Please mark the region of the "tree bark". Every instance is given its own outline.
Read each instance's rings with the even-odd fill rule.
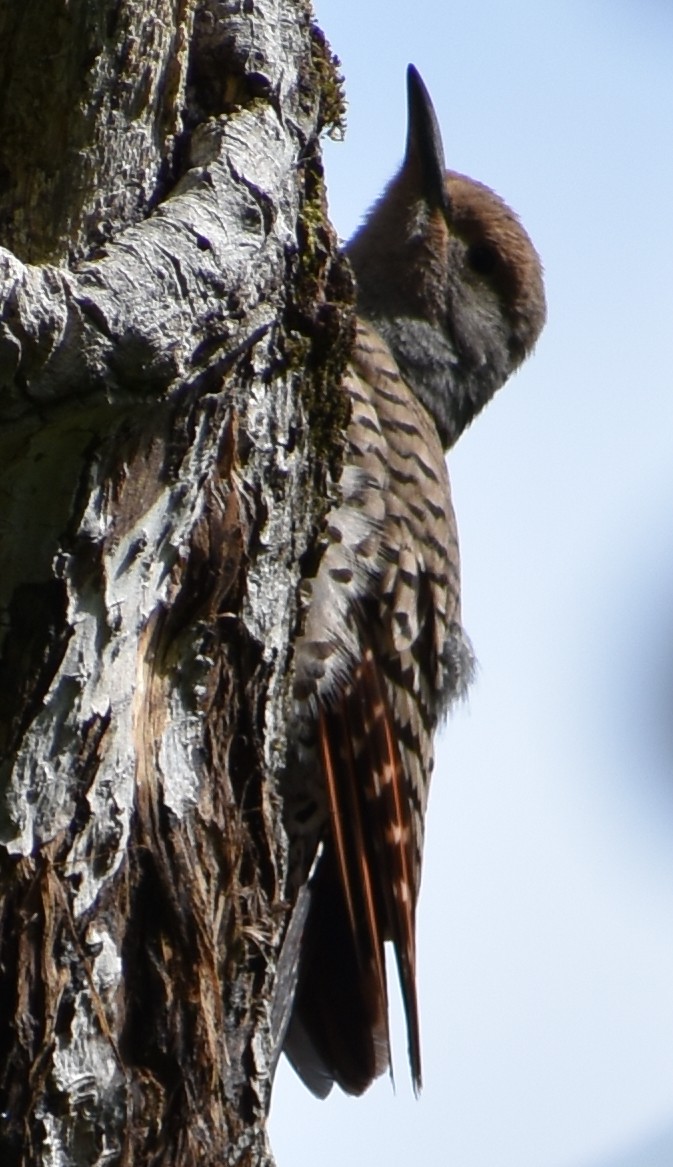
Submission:
[[[326,219],[318,134],[343,117],[337,67],[303,0],[163,0],[3,0],[0,7],[0,350],[0,1159],[3,1164],[271,1164],[264,1123],[292,980],[277,963],[288,918],[281,784],[286,762],[285,729],[301,558],[312,553],[346,416],[339,384],[351,337],[352,288]]]

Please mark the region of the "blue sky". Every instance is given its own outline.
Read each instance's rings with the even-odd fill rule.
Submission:
[[[325,149],[331,219],[347,238],[400,161],[405,135],[404,68],[413,60],[432,93],[443,132],[447,164],[493,186],[520,214],[545,262],[550,321],[534,356],[462,439],[449,461],[461,537],[465,620],[481,666],[468,704],[454,712],[442,736],[431,796],[419,925],[420,986],[425,1088],[419,1103],[411,1095],[395,988],[396,1094],[384,1079],[359,1100],[314,1101],[284,1063],[277,1080],[270,1132],[279,1167],[433,1163],[462,1167],[669,1167],[673,1160],[673,715],[673,231],[673,8],[667,0],[432,3],[427,0],[316,0],[318,20],[343,63],[349,107],[347,139]]]

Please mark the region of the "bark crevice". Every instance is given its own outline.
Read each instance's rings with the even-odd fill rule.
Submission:
[[[40,30],[12,6],[0,16],[0,73],[12,94],[25,81],[20,111],[0,102],[0,122],[9,129],[0,154],[0,394],[0,1100],[2,1164],[271,1164],[265,1125],[277,1048],[271,1017],[288,906],[285,899],[286,852],[279,784],[286,762],[285,730],[300,567],[319,524],[330,467],[337,467],[345,409],[338,384],[350,340],[351,287],[326,216],[317,136],[339,83],[302,0],[166,2],[74,0],[65,16],[46,5]],[[42,80],[31,62],[12,57],[18,45],[42,44],[51,29],[54,57]],[[23,163],[15,151],[18,121],[31,118],[35,137]]]

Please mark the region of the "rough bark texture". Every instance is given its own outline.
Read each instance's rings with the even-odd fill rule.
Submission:
[[[280,944],[286,923],[284,841],[278,785],[285,761],[284,728],[301,556],[310,551],[330,460],[338,458],[344,408],[338,385],[350,338],[350,285],[325,218],[317,132],[340,116],[335,66],[303,0],[47,0],[0,2],[0,268],[0,1163],[13,1164],[270,1164],[265,1125],[275,1053],[271,1019]]]

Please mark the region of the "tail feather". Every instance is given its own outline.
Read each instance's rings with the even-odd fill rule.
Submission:
[[[416,991],[414,843],[410,804],[385,683],[371,651],[367,648],[348,688],[334,706],[319,711],[318,728],[320,755],[330,811],[330,835],[315,874],[311,909],[307,920],[293,1020],[285,1043],[289,1058],[310,1089],[323,1098],[334,1080],[348,1093],[359,1094],[391,1064],[384,941],[393,940],[407,1023],[410,1066],[416,1094],[421,1088],[420,1037]]]
[[[335,1081],[347,1094],[361,1095],[374,1079],[384,1071],[389,1061],[387,1018],[387,1003],[381,1000],[379,984],[371,965],[363,968],[356,949],[356,940],[351,924],[332,842],[328,841],[316,871],[311,908],[307,922],[294,1007],[284,1046],[285,1051],[298,1074],[313,1093],[322,1098],[326,1097]]]

